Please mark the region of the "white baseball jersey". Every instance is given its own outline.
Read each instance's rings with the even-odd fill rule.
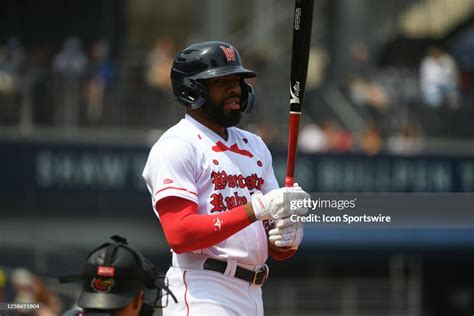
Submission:
[[[233,208],[250,202],[252,193],[261,190],[264,194],[279,187],[273,171],[271,155],[268,149],[260,137],[235,127],[228,128],[228,139],[226,140],[188,115],[163,134],[151,150],[143,174],[152,198],[152,202],[154,209],[157,202],[165,197],[174,196],[189,200],[198,204],[198,213],[215,215]],[[267,237],[261,221],[256,221],[227,239],[211,247],[194,252],[221,260],[234,259],[240,264],[254,266],[263,264],[267,259]],[[216,230],[220,228],[219,218],[215,222]]]

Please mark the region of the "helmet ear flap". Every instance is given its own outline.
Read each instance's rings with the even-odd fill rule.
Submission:
[[[245,113],[249,113],[252,111],[255,97],[253,87],[249,84],[248,84],[242,79],[240,84],[242,93],[241,100],[241,105],[240,110]]]
[[[208,92],[207,88],[204,84],[193,78],[185,78],[182,86],[181,93],[177,96],[177,100],[184,105],[192,109],[196,109],[202,106],[206,101],[208,97]]]

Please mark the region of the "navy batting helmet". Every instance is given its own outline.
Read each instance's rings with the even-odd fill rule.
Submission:
[[[232,45],[224,42],[213,41],[209,41],[191,45],[183,50],[175,57],[171,71],[171,80],[174,94],[178,102],[193,109],[201,107],[206,101],[208,96],[208,91],[206,86],[203,82],[203,80],[235,74],[241,77],[240,83],[242,94],[240,102],[240,108],[242,112],[250,112],[253,106],[254,95],[252,86],[246,83],[243,79],[248,78],[256,77],[256,73],[243,67],[239,53]]]

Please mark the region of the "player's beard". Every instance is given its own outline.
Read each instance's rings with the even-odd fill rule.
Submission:
[[[239,110],[235,110],[231,109],[226,111],[225,104],[226,98],[219,103],[216,103],[210,100],[208,100],[202,107],[204,114],[210,119],[221,126],[226,128],[231,127],[237,125],[240,121],[242,112]],[[228,96],[231,97],[236,97],[234,96]]]

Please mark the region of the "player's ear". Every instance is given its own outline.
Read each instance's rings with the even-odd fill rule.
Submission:
[[[144,300],[144,291],[142,290],[134,297],[133,302],[133,308],[136,309],[140,309],[143,304]]]

